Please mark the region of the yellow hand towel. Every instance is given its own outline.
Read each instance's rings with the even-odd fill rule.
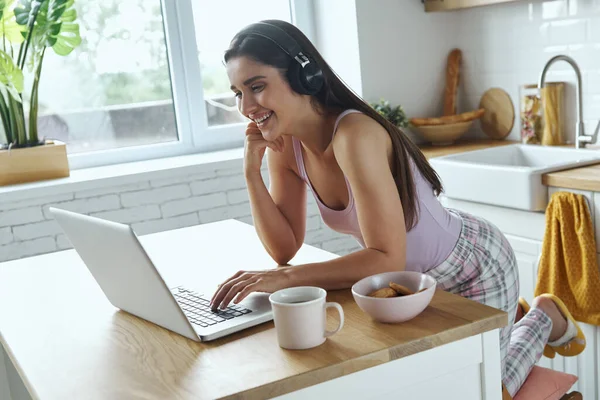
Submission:
[[[596,249],[593,226],[585,197],[581,195],[567,192],[558,192],[553,194],[546,211],[546,230],[543,243],[535,291],[536,296],[545,293],[553,294],[562,300],[576,320],[600,326],[600,276],[596,256]]]

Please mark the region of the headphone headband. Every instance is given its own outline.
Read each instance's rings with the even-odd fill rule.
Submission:
[[[301,64],[302,68],[311,61],[302,53],[302,49],[294,39],[286,32],[282,29],[274,25],[264,22],[259,22],[250,25],[240,31],[238,35],[256,35],[268,39],[279,47],[287,54]]]
[[[267,22],[257,22],[246,27],[239,32],[237,36],[250,35],[262,37],[268,40],[276,45],[298,63],[292,64],[288,72],[288,77],[293,89],[302,94],[315,94],[320,90],[323,85],[323,79],[322,72],[314,60],[312,60],[302,52],[302,48],[294,38],[281,28]]]

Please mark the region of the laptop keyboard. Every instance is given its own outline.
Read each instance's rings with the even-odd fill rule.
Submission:
[[[231,305],[223,310],[212,310],[210,307],[210,301],[196,293],[184,288],[178,287],[173,292],[175,299],[179,303],[185,314],[191,322],[202,327],[206,327],[230,320],[249,313],[253,311],[238,305]]]

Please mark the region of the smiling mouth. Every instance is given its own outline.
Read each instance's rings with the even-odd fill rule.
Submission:
[[[258,125],[262,125],[266,121],[273,115],[273,112],[270,112],[265,115],[259,118],[254,120]]]

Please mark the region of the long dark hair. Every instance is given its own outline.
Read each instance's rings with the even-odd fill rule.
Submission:
[[[438,176],[418,147],[398,128],[378,113],[367,103],[346,86],[322,57],[307,37],[296,27],[288,22],[277,20],[264,20],[269,24],[277,26],[283,30],[298,42],[304,53],[309,55],[323,71],[324,84],[319,92],[311,97],[312,105],[318,112],[329,114],[340,112],[347,109],[356,109],[369,116],[375,120],[385,128],[391,137],[394,153],[393,175],[403,208],[407,231],[413,228],[417,221],[417,213],[416,188],[409,164],[411,158],[421,173],[431,185],[436,196],[442,192],[442,185]],[[246,56],[260,63],[277,68],[286,74],[291,62],[297,62],[269,40],[255,35],[242,35],[238,34],[232,40],[229,49],[225,51],[224,59],[226,63],[232,58]]]

